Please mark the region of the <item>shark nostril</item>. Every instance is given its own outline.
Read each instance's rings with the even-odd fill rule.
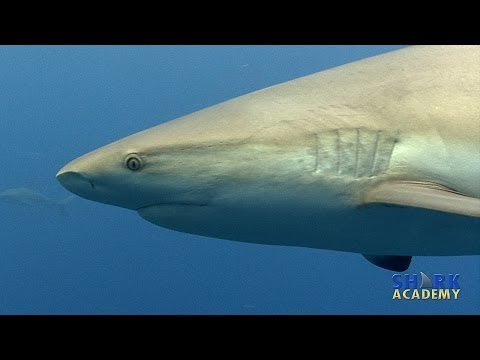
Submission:
[[[89,179],[89,182],[91,186],[92,189],[95,189],[95,184],[91,181]]]

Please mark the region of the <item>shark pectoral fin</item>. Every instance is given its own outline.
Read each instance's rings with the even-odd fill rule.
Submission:
[[[412,256],[388,256],[366,255],[363,254],[364,258],[373,264],[377,266],[388,270],[401,272],[407,270],[411,262]]]
[[[422,208],[475,217],[480,217],[480,199],[465,195],[438,184],[427,182],[394,181],[396,182],[388,182],[378,185],[367,193],[364,199],[364,203],[381,203]]]

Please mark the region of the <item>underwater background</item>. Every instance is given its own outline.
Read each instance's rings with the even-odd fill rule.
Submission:
[[[91,150],[133,133],[245,93],[366,57],[396,49],[402,46],[0,46],[0,151],[1,155],[0,184],[0,314],[480,314],[480,256],[442,257],[414,257],[408,274],[458,274],[461,291],[458,300],[392,300],[392,272],[374,266],[358,254],[303,248],[257,245],[207,238],[168,230],[148,223],[132,211],[89,201],[76,197],[62,205],[59,201],[71,195],[55,179],[56,172],[69,161]],[[442,231],[430,234],[441,241]]]

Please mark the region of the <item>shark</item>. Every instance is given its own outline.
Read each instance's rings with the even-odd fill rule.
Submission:
[[[304,247],[358,253],[377,266],[392,271],[403,271],[409,268],[413,256],[455,256],[480,254],[480,46],[412,46],[329,69],[247,94],[142,131],[92,151],[66,164],[55,176],[67,190],[86,199],[133,210],[146,220],[156,225],[182,232],[228,240],[268,245]]]
[[[76,198],[73,194],[63,199],[58,200],[50,198],[40,192],[27,188],[21,187],[19,188],[13,188],[4,190],[0,192],[0,203],[26,207],[40,207],[54,209],[60,212],[64,212],[64,208],[72,201]]]

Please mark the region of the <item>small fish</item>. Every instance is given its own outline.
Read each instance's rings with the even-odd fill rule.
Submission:
[[[0,192],[0,203],[11,205],[21,206],[26,207],[42,207],[56,210],[60,212],[63,212],[66,205],[70,203],[75,197],[73,194],[64,199],[60,200],[52,199],[39,192],[26,188],[12,188]]]

